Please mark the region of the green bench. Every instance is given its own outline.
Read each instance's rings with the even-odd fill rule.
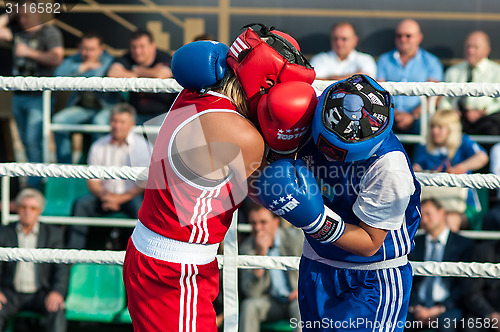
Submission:
[[[77,264],[71,267],[68,295],[66,301],[66,320],[99,322],[108,323],[113,323],[118,315],[122,313],[126,306],[126,294],[122,274],[123,268],[119,265]]]
[[[289,320],[281,320],[279,321],[262,323],[260,327],[261,327],[261,331],[265,332],[266,331],[270,332],[273,331],[281,331],[286,332],[295,330],[292,328]]]
[[[79,198],[89,193],[86,183],[86,179],[74,178],[47,178],[47,181],[45,185],[45,191],[46,205],[43,214],[45,216],[71,216],[74,202]],[[128,218],[123,212],[116,212],[105,216],[107,217],[112,218]]]
[[[85,179],[69,178],[47,178],[45,189],[46,205],[43,214],[45,216],[71,216],[73,204],[77,198],[89,193]]]

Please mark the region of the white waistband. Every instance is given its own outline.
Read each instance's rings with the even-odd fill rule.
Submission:
[[[131,238],[137,250],[147,256],[169,262],[178,263],[201,265],[207,264],[213,261],[216,257],[219,244],[200,244],[183,242],[165,237],[152,231],[145,226],[138,220]]]
[[[368,263],[355,263],[339,261],[332,260],[319,256],[314,250],[309,243],[307,239],[304,239],[303,256],[309,259],[328,265],[332,266],[336,268],[358,270],[374,270],[390,268],[394,268],[406,265],[408,262],[407,255],[388,260],[378,262]]]

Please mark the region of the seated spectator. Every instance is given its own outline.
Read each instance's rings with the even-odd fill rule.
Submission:
[[[452,82],[500,83],[500,65],[488,59],[491,50],[489,37],[484,31],[474,31],[469,34],[466,39],[464,45],[464,56],[465,60],[455,65],[450,66],[445,73],[445,82]],[[500,135],[500,101],[498,98],[484,97],[462,97],[458,98],[442,97],[439,103],[439,108],[451,108],[460,110],[462,115],[462,120],[464,131],[469,134],[479,134]]]
[[[351,76],[355,74],[365,74],[374,78],[376,74],[376,63],[371,55],[357,51],[356,48],[358,42],[358,38],[354,26],[348,22],[340,22],[333,25],[330,34],[330,40],[331,50],[329,51],[320,53],[312,57],[310,62],[315,70],[317,79],[336,80],[340,80]]]
[[[468,135],[462,133],[460,118],[457,111],[451,110],[439,110],[430,118],[427,143],[416,148],[412,161],[414,171],[445,172],[455,174],[471,173],[484,167],[488,162],[488,156],[484,148],[470,139]],[[476,210],[480,211],[480,205],[475,190],[471,189],[447,187],[422,187],[422,198],[433,197],[440,199],[448,213],[447,217],[451,231],[458,231],[464,222],[464,212],[467,205],[473,206]]]
[[[151,148],[143,136],[132,132],[135,124],[135,109],[130,105],[121,103],[116,105],[112,110],[110,119],[111,133],[101,138],[92,144],[88,156],[88,165],[111,166],[132,166],[131,157],[134,161],[134,166],[148,166]],[[73,209],[73,215],[83,217],[99,217],[118,212],[123,212],[130,218],[137,218],[139,209],[142,203],[144,189],[138,186],[134,181],[126,180],[112,180],[90,179],[87,183],[90,194],[80,197],[75,203]],[[68,228],[68,247],[73,248],[103,249],[124,250],[132,230],[131,228],[112,229],[104,244],[96,239],[98,248],[93,248],[87,241],[89,226],[73,226]]]
[[[66,332],[66,324],[64,304],[68,286],[69,272],[69,265],[63,264],[56,264],[24,262],[0,262],[0,331],[4,328],[7,319],[22,310],[37,311],[46,317],[46,331],[55,332]],[[0,246],[18,248],[48,248],[59,249],[63,248],[63,234],[60,228],[42,223],[38,219],[43,211],[45,203],[43,195],[37,190],[29,188],[21,191],[16,198],[16,206],[19,216],[19,221],[2,227],[0,231]]]
[[[138,77],[167,79],[173,77],[170,67],[171,60],[171,56],[163,51],[157,50],[156,45],[150,32],[143,30],[138,30],[130,36],[129,52],[116,60],[111,66],[108,72],[108,77],[129,78]],[[137,112],[137,124],[141,125],[147,121],[168,111],[173,103],[177,94],[175,93],[129,93],[129,103],[134,106]]]
[[[464,288],[463,301],[465,308],[465,312],[463,332],[496,331],[500,331],[500,279],[488,278],[466,278],[463,288]],[[471,258],[472,262],[500,264],[500,240],[492,240],[482,242],[475,247]],[[493,230],[499,231],[500,227]]]
[[[105,51],[102,36],[96,32],[89,31],[83,34],[79,44],[79,52],[76,54],[65,59],[61,65],[55,70],[55,76],[73,77],[77,76],[88,77],[105,77],[110,66],[113,61],[113,57]],[[105,125],[109,123],[109,116],[112,105],[117,103],[117,95],[112,93],[83,91],[81,92],[73,92],[70,97],[66,107],[54,115],[52,122],[56,124],[71,124],[90,123],[94,124]],[[57,161],[60,163],[72,163],[72,157],[71,133],[66,131],[56,131],[54,134],[57,151]]]
[[[462,317],[462,310],[459,304],[461,293],[460,285],[464,279],[458,278],[431,276],[427,277],[414,277],[407,320],[411,322],[418,321],[424,329],[428,329],[431,322],[437,321],[437,331],[456,331],[454,324],[446,324],[447,321],[459,321]],[[421,227],[426,231],[426,235],[416,235],[415,240],[415,248],[409,255],[409,260],[417,261],[458,262],[467,260],[467,253],[473,248],[473,241],[450,231],[446,221],[446,212],[437,200],[430,199],[421,201]],[[406,324],[415,328],[419,324]]]
[[[420,47],[423,37],[419,24],[415,20],[407,19],[400,22],[397,27],[395,33],[395,44],[396,48],[380,56],[377,63],[377,80],[382,81],[405,82],[438,82],[443,80],[443,69],[442,65],[437,57]],[[419,96],[394,96],[395,116],[394,131],[402,133],[418,133],[420,124],[421,102]]]
[[[12,43],[13,65],[12,76],[30,76],[41,77],[52,76],[55,69],[63,60],[64,56],[63,38],[59,29],[53,25],[43,24],[42,15],[39,11],[24,11],[20,10],[18,14],[9,16],[17,21],[11,27],[5,15],[0,21],[0,39]],[[27,156],[29,162],[38,163],[43,162],[42,134],[43,120],[43,103],[41,91],[13,91],[11,105],[13,115],[15,119],[20,138],[25,148]],[[38,5],[38,0],[21,0],[16,3],[20,8]],[[40,189],[41,183],[41,178],[30,177],[27,184]]]
[[[298,271],[266,270],[262,269],[244,270],[240,271],[240,288],[245,297],[241,304],[239,326],[239,332],[260,331],[260,323],[276,321],[283,319],[289,320],[293,318],[299,323],[300,317],[298,302]],[[241,245],[239,253],[243,255],[278,256],[300,256],[302,252],[303,236],[302,231],[294,227],[286,228],[280,227],[280,218],[270,211],[263,207],[254,203],[249,210],[248,218],[252,231],[250,236]],[[298,326],[296,331],[300,331]]]
[[[500,189],[497,189],[496,199],[491,205],[489,210],[484,218],[483,225],[482,229],[496,230],[500,230]],[[496,143],[490,150],[490,172],[495,175],[500,176],[500,143]]]

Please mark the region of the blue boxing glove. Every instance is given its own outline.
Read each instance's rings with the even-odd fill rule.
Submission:
[[[229,47],[222,43],[214,41],[197,41],[185,45],[178,49],[173,55],[171,63],[171,70],[176,81],[184,88],[192,90],[200,90],[214,85],[220,81],[225,75],[227,68],[226,60]]]
[[[320,189],[316,181],[312,172],[308,169],[306,164],[302,160],[282,159],[276,161],[264,168],[256,182],[257,196],[262,205],[285,219],[298,228],[302,228],[305,233],[322,243],[332,243],[336,241],[343,235],[345,228],[345,224],[341,217],[324,205]]]

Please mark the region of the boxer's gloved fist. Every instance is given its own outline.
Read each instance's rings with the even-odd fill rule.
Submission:
[[[226,60],[229,47],[222,43],[214,41],[197,41],[185,45],[178,49],[173,55],[171,63],[171,70],[176,81],[184,88],[192,90],[200,90],[214,85],[220,81],[224,76],[227,69],[227,65]]]
[[[269,162],[285,157],[290,157],[295,153],[302,139],[310,126],[313,117],[317,102],[316,94],[313,87],[308,83],[297,81],[291,81],[278,84],[270,89],[268,94],[264,95],[259,102],[258,107],[258,120],[265,140],[270,149],[268,156]]]
[[[341,217],[325,206],[322,198],[320,189],[312,173],[304,162],[300,160],[294,160],[286,158],[276,161],[265,167],[256,182],[257,196],[262,205],[288,221],[295,226],[303,229],[306,234],[323,243],[330,243],[334,242],[340,238],[344,232],[345,228],[345,224]]]

